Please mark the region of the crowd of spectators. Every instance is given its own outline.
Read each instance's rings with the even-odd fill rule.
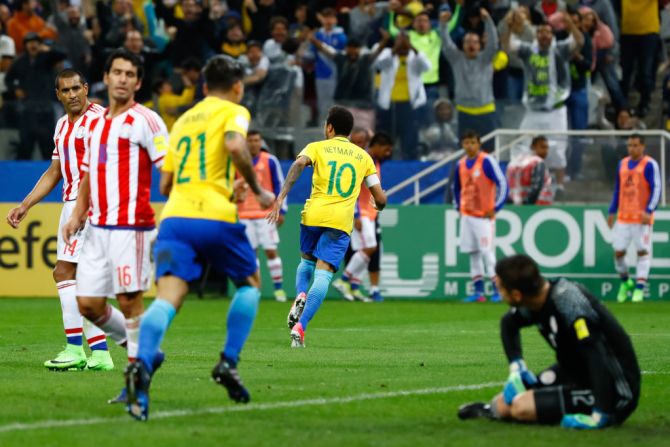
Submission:
[[[293,0],[47,0],[0,0],[0,92],[3,100],[1,125],[20,130],[16,159],[30,159],[36,144],[45,159],[52,151],[51,135],[58,111],[52,86],[56,70],[72,66],[86,75],[92,97],[103,104],[106,100],[102,69],[107,54],[121,46],[143,57],[146,76],[136,98],[161,114],[169,127],[185,109],[203,97],[201,67],[211,56],[224,53],[245,67],[246,104],[258,128],[297,130],[306,126],[319,127],[329,106],[336,102],[353,110],[357,126],[390,133],[398,143],[398,157],[410,160],[439,157],[458,148],[459,135],[469,128],[483,135],[501,126],[500,104],[518,104],[526,109],[520,128],[553,130],[584,129],[589,125],[590,89],[595,82],[601,84],[611,104],[611,120],[616,126],[649,113],[657,69],[665,59],[659,14],[668,0]],[[566,175],[578,177],[583,149],[579,140],[570,143],[571,153],[566,153],[567,141],[555,140],[545,160],[560,189]],[[639,92],[636,105],[627,101],[632,90]],[[615,151],[603,151],[604,162]]]

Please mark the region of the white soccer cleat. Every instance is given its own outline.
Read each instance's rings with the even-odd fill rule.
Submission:
[[[297,324],[304,310],[306,302],[306,294],[302,291],[296,298],[288,314],[287,321],[288,328],[291,329]]]
[[[332,282],[332,286],[339,292],[340,292],[344,299],[348,301],[353,302],[355,298],[352,293],[351,286],[348,282],[339,278]]]

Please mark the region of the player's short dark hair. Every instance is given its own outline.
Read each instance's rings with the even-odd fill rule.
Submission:
[[[72,78],[78,76],[82,84],[83,85],[87,83],[85,76],[78,70],[71,68],[66,68],[57,73],[55,80],[55,87],[57,91],[59,88],[59,83],[61,79]]]
[[[219,55],[213,57],[208,61],[203,70],[205,82],[210,90],[217,90],[225,92],[230,90],[236,82],[241,81],[244,76],[244,69],[240,64],[231,58],[223,55]]]
[[[260,41],[256,40],[249,40],[246,45],[248,50],[251,48],[256,47],[262,50],[263,45]]]
[[[328,112],[326,123],[332,125],[336,135],[349,135],[354,125],[354,119],[352,113],[342,106],[332,106]]]
[[[633,133],[627,138],[630,139],[637,139],[643,146],[645,143],[645,137],[642,135],[637,133]]]
[[[196,57],[190,57],[186,59],[180,64],[180,68],[187,71],[189,70],[200,71],[202,68],[202,64],[200,60]]]
[[[370,141],[369,146],[380,145],[389,145],[393,146],[394,142],[392,137],[388,134],[383,132],[377,132],[372,138]]]
[[[531,142],[531,147],[533,147],[537,144],[541,142],[547,142],[548,140],[546,136],[542,135],[538,135],[533,138]]]
[[[289,26],[289,22],[288,21],[285,17],[281,16],[274,16],[276,17],[272,17],[269,23],[269,30],[272,31],[277,24],[283,24],[288,31]]]
[[[143,61],[141,57],[135,54],[124,48],[120,48],[113,51],[108,57],[105,63],[104,70],[105,74],[109,74],[113,63],[117,59],[121,59],[129,61],[137,70],[138,79],[143,79],[144,74],[144,70]]]
[[[466,140],[467,139],[476,139],[479,143],[480,141],[480,134],[474,130],[470,129],[466,129],[463,134],[461,140],[462,141]]]
[[[261,132],[257,130],[253,129],[247,131],[247,137],[254,136],[256,136],[257,135],[262,137]]]
[[[327,17],[336,17],[337,15],[337,13],[335,9],[331,7],[327,7],[323,9],[322,9],[320,13],[322,16]]]
[[[535,261],[525,254],[517,254],[498,261],[495,268],[496,274],[503,287],[509,291],[513,290],[517,290],[521,293],[523,297],[534,297],[541,291],[544,281],[540,273],[539,268]]]

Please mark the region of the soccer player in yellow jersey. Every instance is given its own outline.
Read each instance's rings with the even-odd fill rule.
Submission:
[[[355,205],[364,180],[379,211],[386,206],[386,196],[381,188],[375,165],[370,155],[347,139],[353,127],[353,115],[346,109],[335,105],[329,111],[324,130],[326,140],[309,144],[304,148],[290,168],[283,187],[267,219],[272,223],[278,220],[283,202],[290,190],[306,166],[314,167],[311,195],[305,204],[302,214],[300,241],[302,259],[297,269],[296,282],[297,296],[288,316],[288,324],[291,331],[292,347],[304,347],[304,334],[308,324],[318,310],[324,299],[333,276],[343,259],[350,242],[350,235],[353,226]]]
[[[226,273],[238,287],[227,316],[227,337],[220,361],[211,373],[216,382],[226,387],[230,398],[235,401],[246,403],[250,398],[237,373],[239,354],[250,332],[258,307],[260,282],[255,253],[246,237],[244,225],[238,223],[236,206],[233,197],[236,170],[240,172],[262,207],[269,208],[275,196],[259,186],[246,145],[246,134],[249,122],[249,112],[238,104],[244,93],[242,67],[222,55],[211,58],[204,69],[206,97],[178,119],[171,132],[169,150],[162,169],[161,192],[170,196],[162,214],[154,255],[156,261],[157,297],[145,313],[140,326],[138,359],[126,369],[126,386],[128,394],[127,411],[138,420],[147,420],[149,401],[148,393],[152,374],[152,361],[169,326],[188,291],[188,283],[201,276],[203,261],[208,261],[214,269]]]

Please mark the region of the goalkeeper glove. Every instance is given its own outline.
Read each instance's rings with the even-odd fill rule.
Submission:
[[[532,387],[537,383],[537,379],[533,373],[527,369],[525,362],[521,358],[510,363],[510,374],[504,386],[503,393],[503,397],[506,404],[511,406],[514,397],[528,388]]]
[[[581,414],[572,414],[564,415],[561,422],[561,426],[566,428],[581,429],[599,429],[605,427],[609,421],[609,417],[604,413],[599,410],[594,408],[591,415]]]

